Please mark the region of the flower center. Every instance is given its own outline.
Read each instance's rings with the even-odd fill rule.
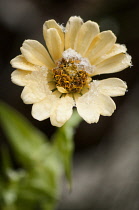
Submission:
[[[75,52],[74,50],[69,49],[68,49],[63,56],[57,63],[56,69],[55,67],[53,70],[53,77],[55,81],[57,89],[62,93],[81,93],[84,87],[87,87],[91,80],[91,76],[90,78],[89,75],[86,70],[86,66],[82,64],[86,63],[81,61],[81,56],[76,56],[79,55],[79,54]],[[68,55],[70,55],[69,52],[71,53],[71,56]],[[74,53],[73,55],[73,51],[74,51]],[[71,52],[72,50],[72,54]]]

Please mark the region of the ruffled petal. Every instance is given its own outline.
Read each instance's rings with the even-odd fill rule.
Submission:
[[[93,82],[90,86],[90,90],[82,96],[76,96],[75,98],[76,102],[77,110],[80,116],[88,123],[94,123],[98,122],[99,118],[100,115],[109,116],[111,116],[114,111],[116,107],[114,101],[108,96],[101,93],[97,88],[96,84],[94,83]]]
[[[99,32],[99,27],[97,23],[90,21],[88,21],[84,23],[81,27],[78,33],[77,34],[75,41],[74,48],[75,50],[83,56],[84,56],[88,49],[91,43],[94,38]]]
[[[56,61],[60,58],[62,57],[62,53],[64,49],[64,47],[60,37],[59,34],[56,29],[52,28],[51,28],[47,30],[45,38],[46,44],[49,51],[54,61]]]
[[[43,71],[38,71],[40,72],[33,72],[30,74],[26,76],[27,84],[23,90],[21,96],[21,97],[25,104],[32,104],[38,102],[42,100],[46,97],[49,92],[51,92],[48,85],[47,84],[46,80],[47,72]]]
[[[37,66],[30,63],[21,55],[17,56],[10,61],[10,65],[11,64],[13,68],[15,68],[28,71],[37,71],[38,69],[38,67]]]
[[[125,45],[115,44],[114,45],[111,49],[110,51],[109,51],[105,54],[100,57],[95,61],[94,60],[94,65],[96,65],[107,59],[112,57],[118,54],[122,53],[126,53],[127,49]]]
[[[65,50],[69,48],[70,48],[74,49],[74,45],[75,39],[80,28],[83,23],[83,21],[80,17],[74,16],[75,17],[70,17],[70,18],[67,23],[65,31]]]
[[[121,96],[125,94],[127,87],[126,83],[120,79],[118,78],[108,78],[110,79],[106,79],[98,81],[94,81],[97,86],[97,88],[102,94],[114,97],[117,96]]]
[[[55,106],[53,108],[51,112],[50,119],[52,125],[54,126],[61,127],[71,116],[73,111],[72,109],[75,104],[75,103],[72,97],[67,95],[64,97],[60,98],[55,102]]]
[[[54,102],[56,103],[55,99],[53,95],[48,95],[47,98],[46,98],[43,100],[37,103],[33,104],[32,109],[32,116],[36,119],[40,121],[44,120],[50,117],[51,112]]]
[[[58,24],[57,23],[55,20],[51,19],[52,20],[45,21],[44,25],[43,26],[43,35],[46,42],[47,32],[47,30],[51,28],[52,28],[56,29],[61,39],[63,46],[63,50],[64,48],[64,36],[63,27]]]
[[[49,68],[53,68],[55,65],[49,55],[47,51],[42,44],[41,45],[38,41],[34,40],[25,40],[22,47],[21,46],[21,51],[26,60],[31,63],[37,65],[41,66],[45,66]]]
[[[92,76],[102,74],[113,73],[121,71],[126,68],[130,66],[131,66],[131,56],[127,54],[122,53],[117,55],[116,55],[109,58],[103,61],[97,65],[96,66],[96,67]]]
[[[111,32],[113,31],[105,31],[100,33],[93,39],[93,40],[85,56],[85,57],[89,57],[87,58],[89,59],[91,64],[93,65],[96,59],[101,56],[105,54],[112,48],[115,43],[116,39],[115,35]]]
[[[17,85],[21,86],[25,86],[27,83],[26,76],[30,73],[32,72],[20,70],[16,70],[12,72],[11,77],[12,82]]]

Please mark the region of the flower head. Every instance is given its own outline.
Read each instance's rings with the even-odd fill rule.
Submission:
[[[21,48],[21,55],[18,56],[11,60],[11,65],[16,69],[12,74],[12,80],[16,85],[25,86],[22,92],[21,97],[26,104],[33,104],[32,109],[32,116],[36,119],[41,121],[50,117],[52,125],[60,127],[71,117],[73,108],[75,105],[79,114],[86,122],[91,123],[98,122],[100,115],[111,116],[116,107],[114,101],[110,98],[112,97],[124,95],[126,90],[127,86],[123,81],[117,78],[112,78],[101,80],[93,80],[93,76],[103,74],[118,72],[126,68],[131,65],[131,57],[126,52],[126,48],[124,45],[116,44],[116,36],[110,31],[100,32],[98,24],[91,21],[84,22],[80,17],[75,16],[69,19],[65,27],[61,26],[54,20],[45,21],[43,28],[43,33],[46,44],[46,48],[36,40],[25,40]]]

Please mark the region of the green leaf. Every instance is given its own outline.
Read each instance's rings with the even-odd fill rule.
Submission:
[[[47,137],[41,132],[33,126],[20,114],[16,111],[4,103],[2,101],[0,104],[0,120],[2,123],[3,128],[12,146],[12,147],[16,154],[15,156],[20,162],[24,167],[25,174],[22,174],[22,169],[19,171],[8,171],[7,175],[9,179],[8,183],[6,182],[2,185],[0,185],[1,191],[7,193],[5,198],[7,199],[11,192],[15,192],[16,199],[11,206],[11,209],[16,210],[20,209],[25,210],[39,208],[43,210],[53,210],[59,197],[60,191],[60,178],[64,168],[65,173],[68,180],[71,186],[71,175],[72,157],[74,146],[73,138],[75,129],[78,125],[80,123],[81,119],[77,113],[75,112],[69,121],[62,127],[57,129],[56,133],[53,137],[53,144],[51,145],[48,141]],[[5,164],[4,162],[5,168],[9,168],[9,160],[4,157]],[[1,207],[10,210],[9,204]]]
[[[2,145],[0,150],[1,156],[1,167],[3,174],[6,174],[7,170],[11,169],[13,166],[9,153],[8,148],[7,149],[6,145]]]
[[[51,148],[49,143],[46,141],[48,140],[45,135],[29,123],[29,121],[16,111],[4,103],[0,101],[0,120],[2,123],[3,128],[9,140],[13,147],[13,148],[17,155],[20,162],[26,166],[28,166],[32,165],[32,162],[44,159],[45,156],[50,153]]]
[[[7,177],[8,175],[8,181],[0,191],[5,192],[5,198],[9,198],[10,192],[15,192],[16,199],[13,204],[13,209],[19,209],[22,204],[22,209],[27,210],[26,206],[30,206],[28,209],[33,209],[37,206],[41,206],[41,203],[47,202],[49,209],[51,209],[55,206],[56,202],[59,197],[60,190],[59,188],[60,182],[60,178],[63,171],[61,164],[61,159],[57,159],[57,154],[55,150],[47,140],[48,140],[43,134],[33,126],[20,114],[16,111],[5,104],[1,102],[0,105],[0,120],[2,123],[3,128],[11,144],[13,149],[16,153],[15,157],[20,160],[20,163],[24,166],[25,170],[25,175],[22,179],[20,171],[8,170]],[[5,203],[5,208],[9,209],[8,208],[9,204]],[[7,166],[7,159],[6,161],[6,168]],[[46,204],[43,206],[47,206]]]
[[[43,204],[42,202],[41,209],[44,210],[54,210],[56,206],[56,202],[51,202],[51,200],[49,200],[45,201]]]
[[[73,142],[75,128],[78,126],[82,119],[81,118],[75,110],[70,120],[65,123],[65,125],[58,129],[57,130],[53,137],[53,143],[54,147],[56,150],[58,154],[58,155],[61,159],[62,163],[64,167],[66,177],[69,183],[70,188],[72,184],[71,172],[72,164],[72,158],[74,147],[74,140]]]

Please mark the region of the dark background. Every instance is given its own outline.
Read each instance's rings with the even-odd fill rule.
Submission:
[[[59,23],[66,23],[70,16],[76,15],[82,17],[84,21],[91,20],[98,22],[101,30],[112,30],[117,36],[117,43],[126,44],[129,53],[133,58],[133,66],[121,72],[110,75],[100,77],[100,79],[108,77],[117,77],[122,79],[128,83],[128,91],[124,97],[120,97],[114,98],[117,108],[112,117],[100,117],[100,121],[96,124],[90,125],[83,121],[76,131],[75,138],[75,150],[73,166],[73,189],[71,194],[64,186],[62,199],[59,203],[59,210],[139,210],[139,78],[139,23],[139,1],[135,0],[68,0],[63,1],[51,0],[0,0],[0,64],[1,68],[0,73],[0,95],[1,99],[19,111],[29,119],[33,124],[44,132],[50,137],[54,132],[56,128],[52,127],[49,120],[39,122],[32,118],[31,113],[31,105],[25,105],[20,98],[22,88],[11,83],[10,79],[10,75],[13,70],[9,63],[11,59],[20,53],[20,47],[25,39],[32,39],[37,40],[44,44],[42,33],[42,26],[45,20],[54,19]],[[2,140],[6,140],[5,135],[1,133]]]

